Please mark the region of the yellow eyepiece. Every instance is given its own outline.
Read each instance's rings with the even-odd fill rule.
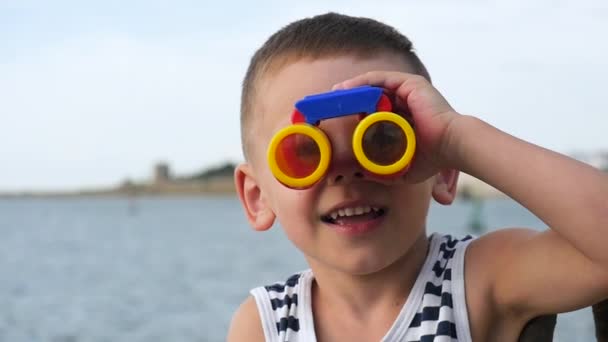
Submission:
[[[267,152],[267,158],[270,169],[276,179],[286,186],[293,188],[306,188],[311,186],[321,179],[328,168],[331,158],[331,149],[329,140],[324,132],[314,126],[304,123],[297,123],[284,128],[277,132],[271,140]]]
[[[352,138],[353,150],[358,162],[366,169],[374,174],[383,175],[390,175],[398,173],[405,169],[409,164],[413,158],[416,147],[416,139],[414,131],[410,124],[403,117],[391,112],[376,112],[365,117],[356,127]]]

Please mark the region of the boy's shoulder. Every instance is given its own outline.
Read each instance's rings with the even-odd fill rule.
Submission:
[[[234,314],[232,318],[228,332],[227,339],[228,342],[237,341],[265,341],[265,337],[257,307],[254,297],[250,295],[239,307]]]
[[[550,259],[551,255],[544,255],[537,251],[530,253],[530,245],[549,238],[556,233],[549,231],[541,231],[525,228],[502,228],[487,233],[474,240],[467,249],[465,257],[465,278],[467,301],[471,331],[474,337],[483,339],[487,336],[519,336],[520,331],[527,322],[539,314],[531,314],[521,308],[526,306],[521,303],[531,303],[529,289],[534,289],[533,282],[537,282],[539,277],[545,277],[546,269],[533,269],[534,258]],[[530,270],[535,276],[530,278]]]
[[[243,340],[254,341],[265,341],[286,337],[301,330],[301,325],[298,312],[298,303],[309,296],[313,277],[311,270],[305,270],[288,276],[284,281],[279,281],[268,285],[256,287],[250,291],[250,295],[240,306],[234,316],[230,328],[229,341],[239,341]]]

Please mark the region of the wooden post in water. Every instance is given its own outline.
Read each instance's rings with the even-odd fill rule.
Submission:
[[[480,235],[486,230],[486,225],[483,219],[483,208],[484,200],[481,195],[476,193],[469,188],[465,187],[460,190],[460,196],[464,202],[470,202],[472,206],[471,211],[467,225],[470,232],[476,235]]]
[[[471,199],[473,205],[469,224],[469,228],[471,232],[477,235],[481,235],[484,231],[486,229],[485,224],[483,220],[483,207],[484,201],[481,197],[477,196],[473,196]]]

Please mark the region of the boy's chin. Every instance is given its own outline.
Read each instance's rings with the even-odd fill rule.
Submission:
[[[357,253],[360,255],[352,255],[355,253],[352,253],[348,256],[339,260],[333,260],[328,262],[316,263],[320,267],[333,269],[335,271],[353,276],[370,276],[379,273],[388,268],[400,258],[392,258],[386,255],[379,255],[379,253]],[[311,264],[314,272],[315,265]]]
[[[352,246],[339,250],[334,250],[331,254],[317,255],[316,258],[308,258],[309,264],[313,270],[316,268],[323,268],[354,276],[369,276],[392,271],[401,273],[410,266],[419,267],[426,257],[426,232],[423,228],[418,234],[413,232],[409,236],[418,236],[412,240],[408,240],[404,238],[397,238],[390,241],[378,241],[366,245]],[[406,232],[402,233],[407,236]]]

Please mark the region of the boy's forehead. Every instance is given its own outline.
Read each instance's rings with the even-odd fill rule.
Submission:
[[[413,68],[406,63],[403,58],[396,54],[390,53],[380,53],[374,57],[363,58],[350,55],[334,56],[319,58],[308,58],[292,59],[274,68],[270,67],[255,81],[252,102],[251,115],[252,115],[250,131],[256,133],[255,143],[251,148],[253,160],[265,156],[262,152],[273,134],[283,127],[289,125],[294,106],[297,101],[308,95],[329,91],[333,85],[369,71],[381,70],[390,71],[413,72]]]
[[[264,122],[264,128],[271,126],[275,123],[279,125],[288,123],[296,101],[308,95],[329,91],[333,85],[366,72],[377,70],[411,72],[412,68],[408,66],[402,58],[395,54],[384,53],[372,58],[362,58],[354,56],[337,56],[314,59],[310,58],[302,58],[286,63],[282,67],[271,70],[261,77],[256,88],[257,97],[255,102],[256,112],[263,116],[260,121]]]

